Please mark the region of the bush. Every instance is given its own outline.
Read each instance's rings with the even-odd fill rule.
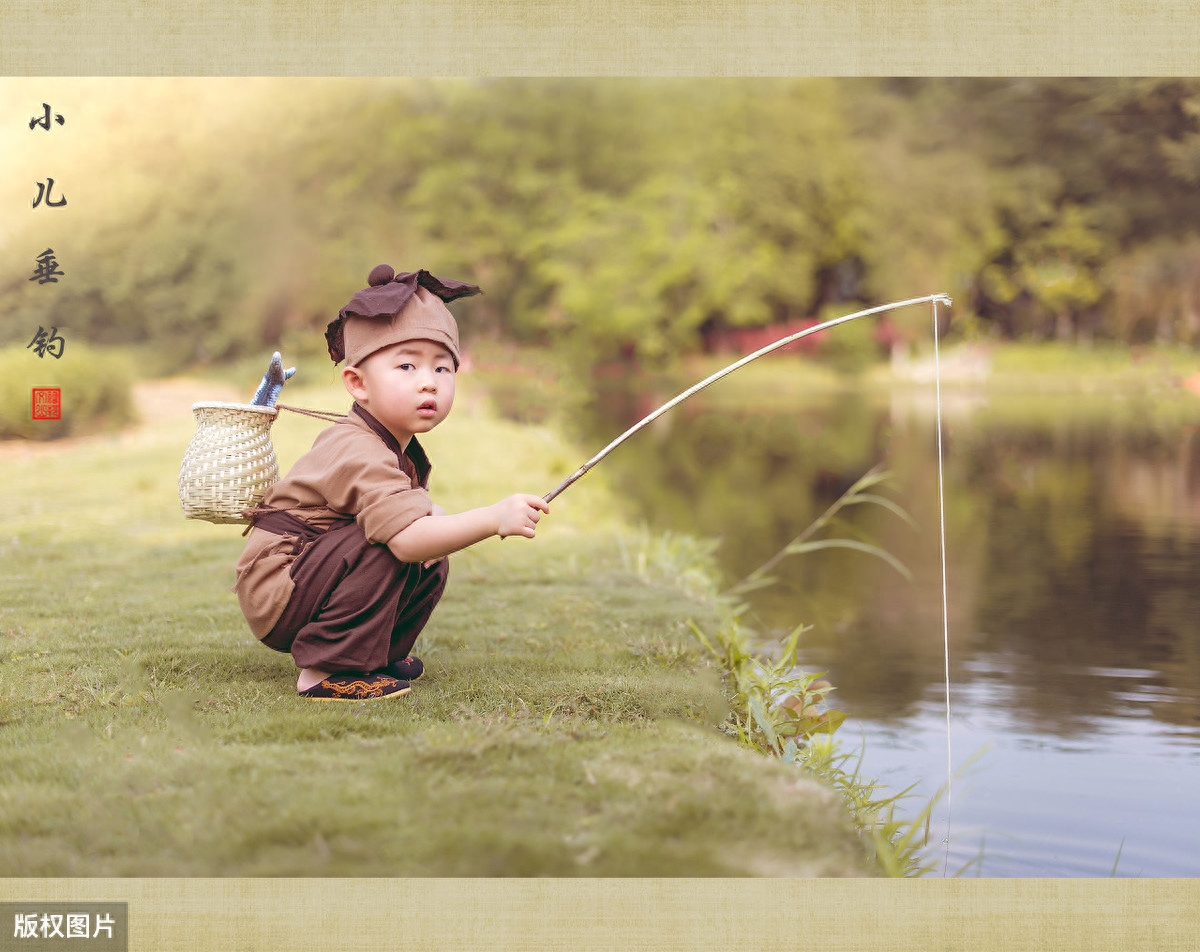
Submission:
[[[133,361],[124,352],[94,348],[69,339],[59,359],[48,352],[40,358],[29,348],[18,345],[0,349],[0,439],[20,438],[46,440],[116,429],[134,420],[135,416],[131,394],[134,372]],[[61,420],[32,420],[31,390],[36,387],[56,387],[61,389]]]
[[[877,321],[868,319],[852,321],[837,326],[823,333],[825,337],[820,346],[820,359],[827,365],[847,374],[857,374],[882,359],[883,351],[877,337]],[[818,316],[821,323],[844,315],[858,309],[857,305],[840,304],[825,307]]]

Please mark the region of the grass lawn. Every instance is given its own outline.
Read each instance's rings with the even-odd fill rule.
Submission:
[[[188,408],[193,399],[246,399],[216,382],[171,381],[140,388],[141,425],[118,434],[56,444],[0,444],[4,520],[0,543],[0,876],[843,876],[875,873],[836,795],[791,767],[740,748],[715,728],[728,709],[721,674],[694,643],[685,621],[711,621],[712,607],[662,573],[646,573],[640,535],[618,521],[601,471],[590,475],[555,502],[536,540],[492,540],[452,557],[448,591],[417,647],[427,673],[404,698],[363,705],[316,704],[296,698],[292,659],[259,645],[249,634],[230,589],[241,529],[184,520],[176,496],[177,467],[195,427]],[[582,460],[549,429],[505,423],[490,417],[465,374],[454,415],[424,441],[434,462],[433,497],[449,511],[485,504],[513,491],[546,492]],[[287,413],[274,426],[274,443],[285,470],[324,424]],[[283,402],[341,411],[348,401],[337,386],[287,387]]]

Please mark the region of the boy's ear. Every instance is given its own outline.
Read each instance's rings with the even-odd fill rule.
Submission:
[[[342,375],[343,383],[347,391],[356,401],[360,401],[366,398],[367,394],[363,376],[357,367],[345,367],[342,371]]]

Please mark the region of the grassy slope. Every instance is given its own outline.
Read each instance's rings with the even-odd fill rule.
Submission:
[[[182,520],[174,489],[179,460],[193,429],[185,390],[158,390],[145,426],[122,435],[49,446],[0,446],[5,531],[0,536],[0,876],[854,875],[869,871],[842,810],[829,792],[782,765],[740,749],[712,728],[725,712],[720,676],[692,646],[683,621],[708,612],[678,588],[639,577],[629,533],[613,520],[602,474],[593,474],[559,499],[535,542],[492,540],[453,558],[450,588],[418,646],[428,673],[404,699],[368,705],[314,705],[294,696],[292,662],[251,639],[229,590],[240,530]],[[425,441],[435,462],[434,497],[451,511],[485,503],[514,490],[545,492],[579,462],[548,430],[503,424],[485,416],[464,377],[455,414]],[[309,444],[321,424],[289,414],[276,423],[274,441],[284,468]],[[341,410],[346,401],[336,388],[287,389],[285,402]],[[198,387],[203,398],[237,399],[214,383]]]

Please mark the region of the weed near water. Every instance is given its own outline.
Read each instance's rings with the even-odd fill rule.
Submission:
[[[734,686],[734,700],[724,729],[742,745],[808,772],[837,791],[872,862],[890,876],[921,876],[933,868],[920,859],[927,840],[927,823],[937,798],[932,799],[915,818],[897,818],[895,808],[910,790],[882,796],[879,784],[861,775],[857,766],[848,769],[853,756],[841,750],[835,734],[846,716],[826,703],[833,688],[820,673],[799,671],[797,653],[803,628],[794,629],[775,658],[767,659],[752,648],[750,635],[740,622],[741,606],[728,604],[722,622],[709,633],[693,623],[692,630],[705,649],[728,671]]]
[[[841,525],[837,514],[846,507],[865,504],[883,507],[911,524],[911,518],[891,500],[872,491],[889,478],[887,472],[873,470],[865,474],[780,553],[724,593],[717,590],[713,543],[672,536],[647,537],[637,557],[638,572],[646,578],[654,565],[659,576],[677,580],[693,598],[699,599],[717,615],[716,625],[707,629],[693,620],[688,624],[695,638],[724,672],[732,688],[731,710],[722,728],[744,747],[799,768],[837,791],[873,864],[890,876],[920,876],[933,869],[920,855],[927,844],[929,820],[940,795],[931,799],[915,818],[896,818],[896,805],[910,793],[909,789],[885,796],[876,781],[861,776],[858,766],[848,769],[853,756],[841,751],[835,735],[846,716],[826,703],[833,686],[819,673],[805,672],[799,668],[798,653],[805,626],[796,627],[773,655],[767,655],[742,620],[748,608],[735,596],[773,583],[768,573],[782,558],[833,548],[850,548],[881,558],[906,577],[909,570],[886,551],[863,539],[817,538],[825,530]]]

